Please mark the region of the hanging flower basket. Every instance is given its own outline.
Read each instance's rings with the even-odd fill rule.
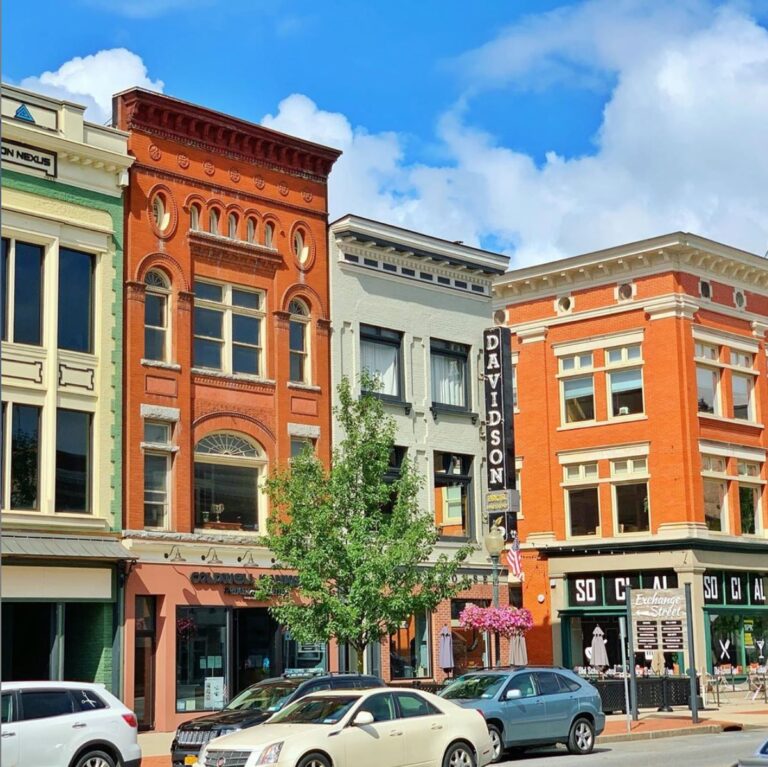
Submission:
[[[491,632],[507,637],[518,635],[523,636],[533,627],[533,620],[531,612],[524,608],[502,607],[481,607],[471,604],[466,606],[459,616],[459,621],[462,627],[484,632]]]

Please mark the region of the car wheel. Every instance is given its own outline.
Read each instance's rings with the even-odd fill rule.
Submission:
[[[588,754],[594,749],[595,736],[594,727],[590,721],[585,718],[577,718],[573,723],[570,730],[567,746],[568,750],[571,754]]]
[[[298,763],[297,767],[332,767],[332,764],[329,758],[323,754],[317,753],[311,753],[304,756]]]
[[[476,759],[472,747],[466,743],[461,742],[450,745],[443,759],[443,767],[476,767]]]
[[[502,736],[501,732],[497,726],[493,724],[487,724],[492,746],[492,763],[495,763],[501,760],[504,750]]]
[[[75,767],[116,767],[116,764],[113,758],[106,752],[98,750],[95,750],[84,753],[75,764]]]

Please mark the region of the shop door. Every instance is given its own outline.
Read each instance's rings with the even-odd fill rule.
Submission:
[[[55,603],[4,603],[2,607],[2,680],[7,681],[30,681],[55,679],[56,675],[52,675],[52,669],[59,669],[58,657],[54,657],[56,633]]]
[[[134,708],[138,721],[139,731],[154,729],[155,694],[156,612],[156,597],[138,596],[136,600],[134,667]]]
[[[279,627],[266,608],[247,608],[233,610],[234,645],[234,673],[232,677],[236,686],[233,695],[238,693],[247,687],[263,679],[280,675],[283,669]]]

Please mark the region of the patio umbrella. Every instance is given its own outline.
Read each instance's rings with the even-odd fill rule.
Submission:
[[[527,648],[526,642],[524,636],[520,634],[516,634],[510,637],[510,650],[509,659],[510,665],[517,666],[528,665]]]
[[[445,671],[451,671],[454,667],[453,640],[451,631],[447,626],[443,626],[439,635],[439,666]]]
[[[653,654],[651,662],[651,668],[654,673],[659,676],[663,675],[665,671],[665,659],[664,654],[662,650],[656,650]]]
[[[597,668],[610,666],[605,646],[604,637],[604,633],[598,624],[593,631],[593,637],[591,645],[591,650],[592,654],[591,661],[592,666]]]

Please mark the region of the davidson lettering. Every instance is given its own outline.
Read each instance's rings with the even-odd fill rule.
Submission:
[[[510,350],[510,333],[509,328],[497,328],[484,330],[484,371],[485,387],[487,458],[487,485],[489,491],[515,489],[514,428],[513,423],[512,390],[512,374]]]

